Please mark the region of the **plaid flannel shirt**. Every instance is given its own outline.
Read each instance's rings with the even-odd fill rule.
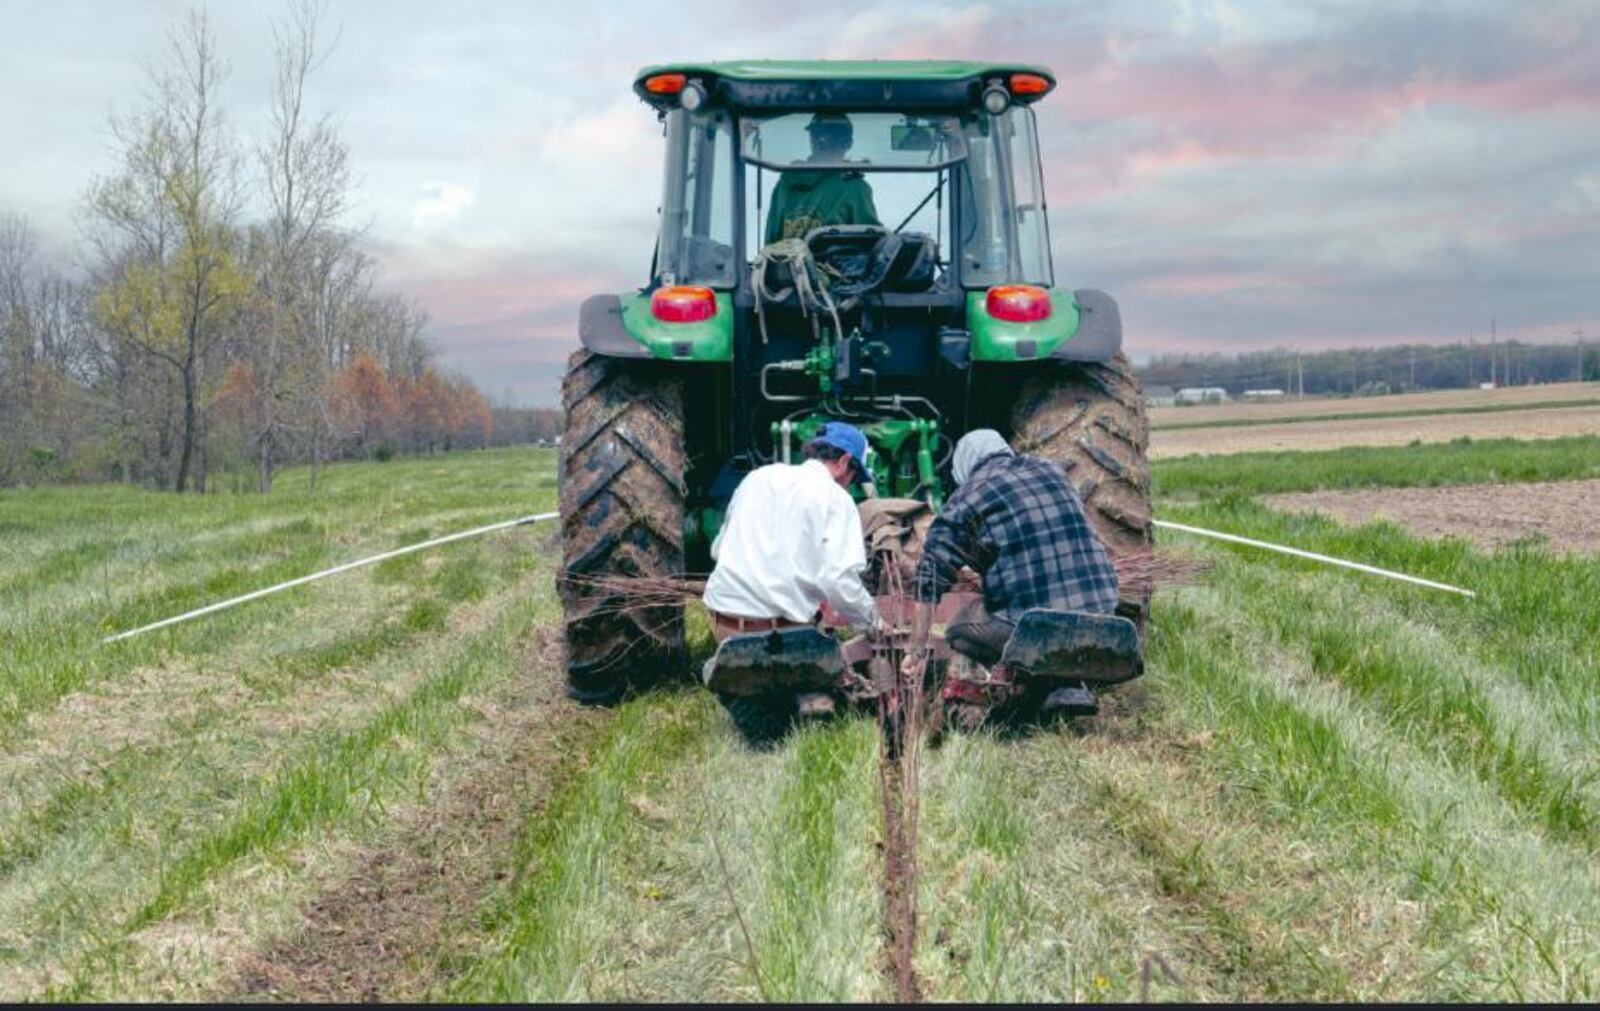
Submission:
[[[985,607],[990,614],[1014,621],[1032,607],[1110,614],[1119,602],[1116,572],[1085,517],[1081,500],[1058,463],[1031,456],[997,454],[981,462],[966,482],[949,498],[928,533],[915,578],[918,600],[935,603],[952,585],[962,564],[982,575]]]

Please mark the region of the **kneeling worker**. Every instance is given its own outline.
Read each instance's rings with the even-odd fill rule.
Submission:
[[[817,623],[823,603],[852,625],[873,631],[881,626],[874,602],[861,580],[867,562],[859,513],[846,488],[866,475],[866,438],[858,428],[832,421],[802,449],[807,460],[797,465],[776,463],[749,472],[736,489],[711,552],[716,563],[702,598],[711,615],[713,634],[719,642],[734,635]]]
[[[927,644],[935,604],[956,580],[961,566],[969,566],[982,577],[983,602],[969,604],[947,624],[946,639],[953,650],[991,669],[990,682],[1010,683],[1014,673],[996,666],[1021,614],[1035,608],[1110,614],[1119,603],[1116,571],[1085,517],[1081,499],[1058,462],[1014,453],[997,431],[979,428],[959,439],[953,457],[953,477],[957,487],[929,529],[915,578],[917,601],[911,647],[901,669],[907,677],[920,676],[928,655]],[[1053,692],[1050,706],[1093,712],[1095,700],[1085,687]]]

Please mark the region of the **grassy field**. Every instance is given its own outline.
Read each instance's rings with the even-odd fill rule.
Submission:
[[[1346,447],[1316,452],[1267,452],[1183,457],[1156,461],[1152,466],[1157,496],[1164,503],[1177,499],[1267,495],[1279,493],[1336,489],[1435,486],[1568,480],[1600,477],[1600,436],[1581,436],[1528,442],[1511,439],[1478,440],[1462,439],[1442,444],[1383,447]]]
[[[336,468],[316,497],[290,474],[272,495],[181,499],[120,489],[37,490],[0,496],[0,997],[18,998],[877,999],[894,996],[883,938],[877,728],[860,718],[807,729],[769,753],[749,750],[705,692],[675,686],[600,713],[560,700],[550,530],[521,529],[349,574],[110,649],[96,645],[105,633],[390,546],[552,506],[553,459],[543,451],[510,451]],[[1478,589],[1475,603],[1180,538],[1166,543],[1212,563],[1203,578],[1158,594],[1146,677],[1109,696],[1099,719],[1018,739],[977,733],[922,752],[916,968],[929,999],[1594,999],[1600,991],[1600,667],[1600,559],[1418,540],[1387,524],[1354,529],[1265,509],[1255,495],[1315,488],[1594,476],[1596,440],[1571,440],[1164,461],[1157,468],[1161,515],[1393,567]]]

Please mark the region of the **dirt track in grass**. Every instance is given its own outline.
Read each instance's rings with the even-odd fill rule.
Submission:
[[[1152,431],[1151,458],[1167,458],[1198,454],[1227,454],[1262,451],[1314,451],[1350,446],[1400,446],[1414,442],[1441,443],[1464,437],[1474,439],[1544,439],[1578,435],[1600,434],[1600,408],[1585,406],[1465,414],[1372,418],[1354,417],[1276,425],[1264,424]]]
[[[1268,496],[1264,501],[1272,507],[1292,512],[1318,512],[1348,524],[1364,524],[1380,518],[1391,520],[1424,537],[1460,536],[1489,549],[1527,538],[1542,538],[1555,550],[1574,553],[1600,553],[1600,479],[1509,485],[1475,485],[1309,492]]]
[[[441,960],[463,955],[477,935],[471,922],[486,901],[515,872],[516,836],[526,821],[541,811],[553,785],[565,779],[556,769],[576,752],[572,741],[588,733],[606,714],[576,706],[561,692],[558,644],[549,630],[541,628],[523,657],[527,675],[512,696],[478,703],[483,720],[475,727],[462,762],[423,804],[398,815],[392,837],[361,855],[348,874],[306,904],[302,930],[244,958],[235,978],[217,994],[227,1001],[363,1002],[424,999],[437,980]]]

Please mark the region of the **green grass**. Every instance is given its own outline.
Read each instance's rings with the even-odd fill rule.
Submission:
[[[1140,694],[1085,733],[1049,732],[1019,743],[979,737],[936,755],[930,776],[926,907],[934,910],[921,961],[937,996],[955,999],[1124,999],[1142,995],[1142,970],[1159,956],[1182,983],[1152,969],[1151,995],[1200,999],[1592,999],[1600,989],[1600,883],[1593,830],[1600,765],[1594,754],[1600,660],[1571,646],[1594,633],[1600,563],[1517,552],[1485,557],[1457,545],[1423,546],[1390,529],[1285,531],[1295,521],[1240,506],[1186,518],[1394,565],[1420,563],[1431,552],[1435,572],[1469,564],[1481,575],[1481,606],[1239,551],[1204,549],[1217,563],[1203,585],[1162,593],[1151,638],[1150,668]],[[1570,587],[1578,606],[1543,616],[1528,611],[1529,569]],[[1565,651],[1562,665],[1542,665],[1526,651],[1531,640]]]
[[[507,452],[335,468],[315,497],[291,474],[273,495],[178,499],[121,489],[40,489],[0,498],[0,599],[0,996],[108,999],[230,997],[259,965],[309,965],[312,981],[387,965],[378,995],[474,1000],[879,1000],[894,995],[881,921],[877,727],[858,717],[806,729],[769,752],[749,749],[712,697],[688,684],[592,713],[562,703],[550,640],[558,626],[547,531],[515,530],[361,570],[106,650],[96,643],[105,632],[399,544],[550,507],[551,455]],[[1267,491],[1593,476],[1600,440],[1572,439],[1160,461],[1160,515],[1469,586],[1473,602],[1269,554],[1161,534],[1212,565],[1193,585],[1162,589],[1155,602],[1145,678],[1107,694],[1100,719],[1021,736],[956,735],[922,752],[917,967],[924,994],[935,1000],[1586,1000],[1600,993],[1600,558],[1416,539],[1389,523],[1358,528],[1268,510],[1254,497]],[[422,868],[397,890],[361,891],[373,859]],[[482,863],[475,887],[436,895],[431,883]],[[472,825],[450,851],[414,851],[463,819]],[[373,919],[387,931],[346,950],[338,939]],[[357,897],[335,932],[315,933],[347,893]],[[538,760],[508,765],[511,740]]]
[[[875,727],[859,721],[806,730],[773,755],[752,751],[734,733],[724,712],[701,691],[650,696],[624,706],[591,763],[548,812],[531,823],[522,843],[527,878],[490,914],[493,939],[438,996],[471,1000],[859,1000],[886,996],[875,962],[878,956],[878,902],[871,857],[876,836]]]
[[[1202,455],[1152,461],[1152,471],[1157,494],[1163,499],[1241,495],[1248,496],[1312,490],[1423,486],[1565,480],[1600,477],[1600,436],[1580,436],[1537,441],[1457,439],[1448,443],[1375,448],[1356,447],[1314,452],[1265,452],[1224,455]]]
[[[1600,398],[1570,398],[1543,402],[1489,404],[1470,406],[1402,409],[1383,411],[1351,411],[1316,414],[1253,418],[1218,419],[1158,424],[1152,427],[1162,431],[1271,426],[1358,419],[1365,420],[1473,414],[1483,414],[1596,406],[1600,406]]]
[[[0,995],[72,997],[195,996],[224,981],[230,965],[223,953],[194,965],[175,958],[167,939],[227,913],[242,949],[271,938],[300,901],[365,839],[381,838],[422,787],[450,765],[462,732],[482,722],[482,701],[519,690],[524,643],[551,619],[553,600],[545,530],[523,529],[439,548],[396,573],[362,569],[119,645],[100,646],[102,635],[415,539],[548,508],[553,500],[552,454],[522,451],[334,468],[314,496],[293,473],[269,496],[173,497],[124,488],[42,489],[0,496],[0,522],[17,548],[0,556],[0,712]],[[275,886],[258,894],[248,885],[270,870]],[[254,922],[274,908],[277,923]],[[254,905],[228,907],[255,893]]]
[[[1112,1000],[1144,996],[1210,999],[1594,1000],[1600,985],[1600,756],[1594,748],[1600,717],[1600,558],[1550,554],[1528,543],[1486,554],[1459,540],[1423,541],[1386,522],[1351,529],[1316,516],[1285,516],[1256,503],[1252,494],[1342,482],[1399,484],[1576,476],[1592,461],[1593,439],[1540,443],[1308,454],[1264,454],[1158,463],[1163,517],[1423,575],[1477,590],[1475,601],[1165,532],[1160,541],[1209,558],[1213,567],[1197,585],[1161,591],[1155,605],[1146,678],[1112,696],[1109,713],[1081,732],[1046,732],[1019,743],[978,736],[930,759],[925,902],[935,920],[920,957],[934,996],[953,999]],[[1020,847],[982,843],[996,825]],[[1012,800],[1001,812],[991,808],[995,791]]]

